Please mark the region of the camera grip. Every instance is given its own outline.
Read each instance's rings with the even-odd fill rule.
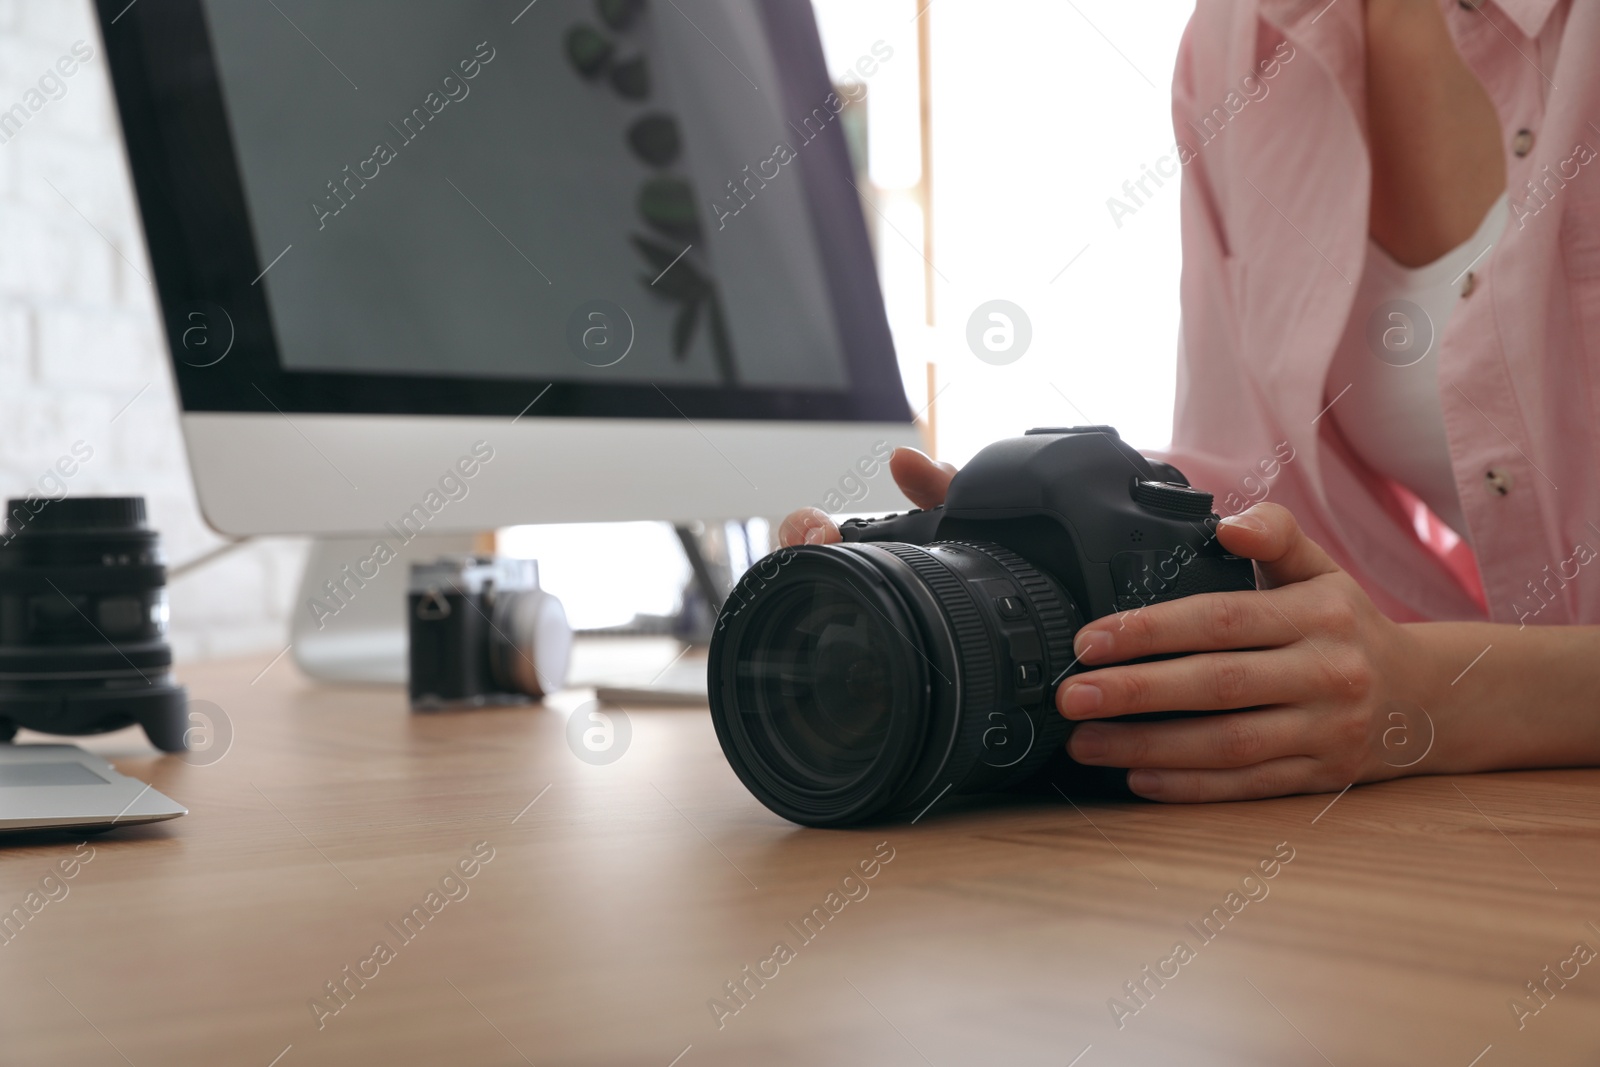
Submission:
[[[846,542],[874,541],[883,542],[900,542],[923,545],[935,540],[939,523],[943,516],[943,505],[924,510],[919,509],[877,518],[859,518],[847,520],[839,525],[841,539]]]

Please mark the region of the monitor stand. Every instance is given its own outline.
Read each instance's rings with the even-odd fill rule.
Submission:
[[[749,524],[735,521],[720,523],[674,524],[673,529],[692,571],[682,590],[679,609],[671,615],[637,614],[627,622],[611,626],[580,631],[583,635],[624,637],[643,636],[673,637],[684,643],[699,646],[709,645],[722,604],[739,578],[765,551],[764,531],[751,531]]]
[[[371,562],[378,537],[313,539],[291,614],[290,638],[295,662],[307,676],[323,682],[406,684],[408,672],[408,638],[405,605],[411,563],[431,560],[443,555],[467,555],[479,550],[479,542],[474,535],[419,535],[398,548],[382,566]],[[383,542],[393,547],[392,536]]]
[[[771,525],[732,521],[673,526],[692,573],[683,590],[681,607],[675,616],[638,616],[621,626],[587,632],[593,636],[642,637],[649,634],[675,638],[676,651],[655,649],[655,659],[630,670],[603,667],[593,681],[599,702],[622,706],[639,705],[704,706],[707,700],[707,653],[719,611],[740,576],[767,551],[766,532]]]

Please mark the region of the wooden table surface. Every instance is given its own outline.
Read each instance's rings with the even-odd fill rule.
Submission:
[[[765,811],[729,771],[704,710],[626,709],[631,736],[622,757],[600,766],[576,758],[565,725],[589,694],[571,691],[545,707],[412,716],[397,689],[313,686],[284,659],[252,684],[266,659],[194,666],[180,672],[193,697],[220,706],[234,734],[225,756],[204,766],[155,755],[128,731],[90,745],[192,809],[187,818],[88,839],[13,839],[0,846],[0,908],[8,912],[44,886],[43,905],[0,949],[0,1063],[26,1065],[586,1064],[697,1067],[709,1064],[1101,1065],[1126,1064],[1547,1065],[1600,1063],[1600,817],[1600,771],[1569,771],[1405,780],[1329,795],[1200,807],[1087,804],[940,805],[915,824],[856,831],[802,830]],[[87,857],[71,879],[44,881],[72,855]]]

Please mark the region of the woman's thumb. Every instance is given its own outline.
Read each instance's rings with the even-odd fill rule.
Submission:
[[[908,447],[898,447],[891,455],[889,464],[892,476],[904,495],[918,508],[931,508],[943,503],[951,480],[958,471],[952,464],[935,461],[919,450]]]

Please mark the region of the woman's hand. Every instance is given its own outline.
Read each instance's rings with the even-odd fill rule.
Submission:
[[[950,464],[937,462],[918,450],[900,446],[892,452],[889,461],[890,472],[903,494],[918,508],[927,509],[943,503],[950,482],[957,470]],[[781,545],[822,544],[837,542],[841,539],[838,527],[829,515],[816,508],[803,508],[792,513],[780,524],[778,538]]]
[[[1218,524],[1216,537],[1229,552],[1257,561],[1262,590],[1200,594],[1094,620],[1078,633],[1074,648],[1082,663],[1095,669],[1070,676],[1057,693],[1057,708],[1075,725],[1067,750],[1080,763],[1130,768],[1129,788],[1149,799],[1180,802],[1231,800],[1341,789],[1354,782],[1396,777],[1433,742],[1433,725],[1422,709],[1425,650],[1413,631],[1383,616],[1354,580],[1302,533],[1288,509],[1264,502]],[[1177,720],[1137,723],[1101,721],[1130,713],[1178,710],[1225,713]],[[1127,660],[1167,653],[1199,653],[1156,662],[1110,666]]]

